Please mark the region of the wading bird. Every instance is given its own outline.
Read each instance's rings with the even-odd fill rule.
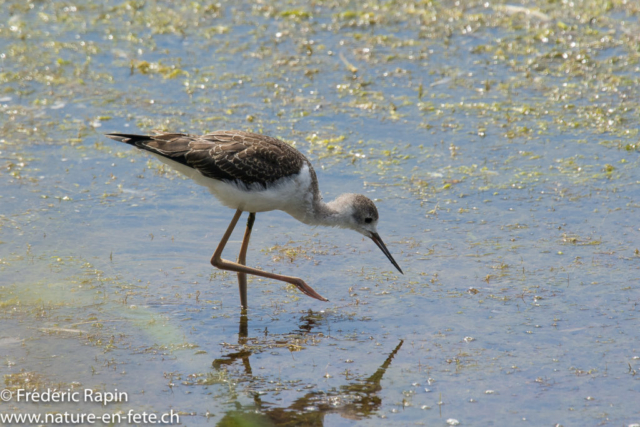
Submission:
[[[237,272],[242,307],[247,308],[247,290],[246,273],[294,284],[303,293],[318,300],[327,301],[300,278],[271,273],[246,266],[246,254],[256,213],[277,210],[282,210],[305,224],[313,226],[318,225],[352,229],[369,238],[379,247],[393,265],[403,273],[377,232],[378,212],[374,203],[367,197],[357,194],[343,194],[327,204],[323,201],[314,169],[308,159],[294,148],[282,141],[268,136],[240,131],[219,131],[200,136],[176,133],[160,133],[151,136],[110,133],[107,137],[152,153],[163,162],[204,186],[226,206],[237,210],[210,261],[215,268]],[[221,258],[223,250],[243,211],[250,212],[237,263]]]

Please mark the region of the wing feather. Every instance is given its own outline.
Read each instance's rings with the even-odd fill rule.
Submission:
[[[177,133],[169,133],[150,136],[115,134],[106,135],[111,138],[163,156],[197,170],[203,175],[217,180],[238,181],[248,185],[259,183],[266,185],[285,177],[297,174],[308,160],[294,148],[280,140],[268,136],[240,131],[218,131],[201,136],[197,136]]]

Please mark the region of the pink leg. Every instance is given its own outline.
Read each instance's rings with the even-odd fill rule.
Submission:
[[[286,282],[295,285],[302,292],[308,296],[323,301],[329,301],[317,293],[301,279],[299,278],[271,273],[226,260],[220,257],[242,213],[242,210],[237,210],[228,228],[222,238],[218,246],[211,259],[211,264],[215,267],[224,270],[232,271],[243,274],[249,274]],[[242,282],[239,276],[241,292],[241,304],[242,302]],[[247,231],[245,234],[246,246],[248,245]],[[243,308],[246,308],[246,299],[243,304]],[[245,280],[245,293],[246,291],[246,278]],[[239,257],[239,262],[244,260]],[[245,246],[244,240],[242,245]],[[250,234],[250,229],[248,232]]]

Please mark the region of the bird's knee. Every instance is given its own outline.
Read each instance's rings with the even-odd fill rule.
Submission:
[[[296,277],[291,277],[292,280],[289,282],[299,288],[303,288],[307,286],[306,282],[300,278]]]
[[[213,266],[217,268],[222,268],[224,263],[222,259],[218,257],[213,257],[211,260],[212,267]]]

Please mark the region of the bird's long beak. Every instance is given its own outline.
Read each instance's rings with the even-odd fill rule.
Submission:
[[[373,241],[382,251],[390,261],[397,269],[401,274],[404,274],[400,267],[399,266],[394,259],[384,243],[380,237],[379,234],[375,233],[371,233],[370,237]]]

